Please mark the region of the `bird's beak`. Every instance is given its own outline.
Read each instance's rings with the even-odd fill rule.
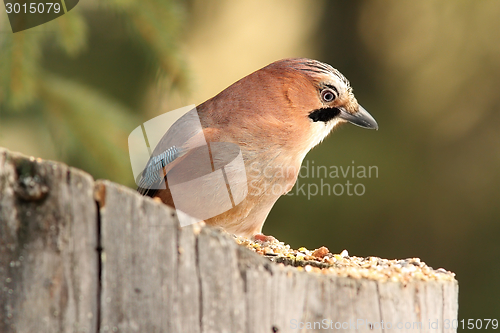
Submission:
[[[378,125],[375,119],[359,104],[359,111],[354,114],[349,113],[344,108],[339,108],[340,112],[338,117],[358,126],[369,129],[373,129],[378,130]]]

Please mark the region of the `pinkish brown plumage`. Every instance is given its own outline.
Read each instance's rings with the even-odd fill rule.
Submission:
[[[227,142],[236,144],[241,150],[245,166],[248,185],[248,193],[244,200],[234,207],[223,213],[205,220],[207,224],[221,226],[229,232],[238,235],[250,237],[261,232],[264,222],[277,199],[291,190],[296,181],[303,159],[310,150],[324,139],[339,123],[348,122],[367,128],[378,128],[377,123],[358,103],[346,78],[331,66],[314,60],[300,58],[279,60],[243,78],[196,108],[203,128],[203,134],[207,142]],[[159,198],[167,205],[174,206],[171,193],[167,184],[165,189],[153,190],[143,187],[138,190],[143,194]],[[170,172],[187,173],[195,171],[176,168],[176,164],[183,159],[188,158],[189,152],[178,158],[164,168],[164,175]],[[156,154],[169,148],[163,138],[155,149]],[[187,151],[196,140],[196,135],[184,145]]]

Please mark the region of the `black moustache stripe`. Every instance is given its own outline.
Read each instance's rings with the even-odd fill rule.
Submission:
[[[336,108],[332,107],[333,108],[323,108],[315,110],[309,114],[309,118],[314,122],[321,121],[326,123],[327,122],[336,117],[340,114],[340,110]]]

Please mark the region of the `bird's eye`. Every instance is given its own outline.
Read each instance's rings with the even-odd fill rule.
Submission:
[[[321,97],[324,102],[332,102],[336,97],[335,93],[330,89],[325,89],[321,91]]]

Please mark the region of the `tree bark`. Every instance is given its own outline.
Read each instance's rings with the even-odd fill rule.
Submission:
[[[180,227],[174,210],[125,187],[106,181],[95,181],[86,173],[59,163],[30,158],[0,148],[0,332],[180,332],[202,333],[213,332],[246,332],[251,333],[336,331],[353,332],[380,332],[390,329],[406,332],[455,332],[451,325],[458,312],[458,284],[456,280],[426,281],[416,279],[405,283],[313,273],[274,263],[235,243],[230,236],[216,229],[195,225]]]

